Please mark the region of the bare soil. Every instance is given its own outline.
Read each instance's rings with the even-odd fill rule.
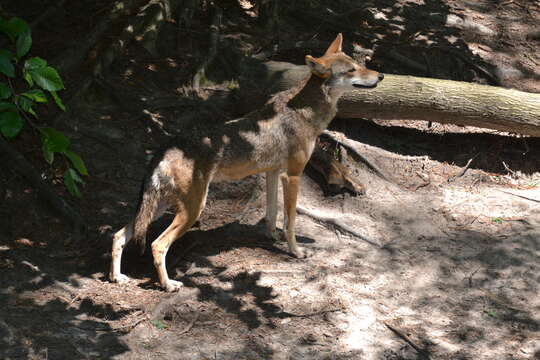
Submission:
[[[264,175],[249,177],[239,182],[213,184],[201,221],[172,247],[167,259],[169,274],[186,285],[179,293],[169,294],[158,288],[150,252],[141,255],[134,245],[127,248],[123,271],[134,279],[123,286],[107,281],[111,235],[132,217],[144,168],[152,154],[172,133],[189,130],[196,123],[225,121],[245,107],[225,85],[207,87],[195,98],[183,86],[196,60],[188,55],[154,58],[135,43],[114,65],[105,85],[93,87],[72,114],[74,123],[86,125],[87,131],[69,133],[74,147],[84,158],[91,174],[86,180],[83,199],[73,200],[89,225],[83,244],[74,242],[70,228],[13,172],[0,173],[0,359],[424,359],[540,359],[540,140],[493,131],[428,123],[334,120],[331,130],[346,137],[361,151],[367,145],[379,155],[367,159],[389,177],[385,181],[349,152],[342,160],[368,189],[364,197],[345,193],[329,196],[320,179],[309,168],[303,176],[299,204],[317,214],[334,216],[363,235],[356,237],[332,224],[300,214],[297,221],[298,241],[310,256],[301,260],[290,257],[285,242],[273,242],[264,236]],[[350,37],[366,46],[386,37],[400,46],[399,51],[418,62],[424,59],[411,35],[436,42],[451,36],[470,61],[483,61],[501,85],[540,92],[540,42],[526,36],[538,27],[540,8],[533,1],[381,1],[378,9],[391,25],[360,21],[358,32],[373,34],[369,41],[354,33]],[[476,72],[456,71],[459,61],[445,65],[449,53],[433,54],[428,65],[434,76],[453,78],[469,74],[474,81],[490,82]],[[42,164],[40,147],[27,134],[13,143],[50,181],[59,182],[58,173]],[[376,52],[370,65],[388,72],[424,75]],[[282,24],[282,37],[305,38],[307,25],[299,21]],[[436,23],[437,16],[452,14],[474,21],[457,26]],[[67,15],[74,39],[92,26]],[[320,36],[329,39],[341,28],[330,20],[320,23]],[[154,223],[147,238],[156,238],[171,219],[171,213]],[[300,49],[276,54],[273,59],[292,60],[304,57]],[[183,96],[182,106],[156,110],[151,104],[172,101]],[[232,39],[250,20],[224,25]],[[25,15],[38,16],[40,2],[32,2]],[[84,10],[99,17],[106,3]],[[402,22],[410,42],[395,34]],[[58,193],[69,197],[58,183]],[[326,10],[308,8],[307,13]],[[13,4],[13,11],[25,12]]]

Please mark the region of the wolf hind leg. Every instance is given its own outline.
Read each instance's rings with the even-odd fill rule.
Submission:
[[[111,258],[112,257],[109,275],[109,279],[113,282],[123,283],[129,280],[129,277],[121,273],[121,258],[125,247],[133,237],[133,231],[134,221],[132,220],[125,226],[114,234],[113,239]],[[159,205],[153,220],[155,220],[162,216],[169,206],[165,202],[161,202]]]
[[[188,192],[180,201],[177,207],[177,212],[172,222],[169,226],[157,239],[152,242],[152,252],[154,260],[154,265],[158,274],[159,280],[161,285],[166,291],[170,292],[179,290],[184,285],[179,281],[171,280],[168,275],[166,267],[166,256],[169,249],[173,242],[184,235],[192,226],[199,217],[204,207],[208,190],[208,184],[204,185],[200,184]]]

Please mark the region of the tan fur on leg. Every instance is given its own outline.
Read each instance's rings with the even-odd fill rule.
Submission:
[[[131,239],[133,235],[133,222],[129,222],[126,226],[115,233],[113,238],[112,255],[112,259],[110,269],[109,277],[111,281],[116,282],[124,282],[130,279],[128,277],[121,273],[121,259],[123,250],[127,244]]]
[[[177,213],[171,224],[152,244],[152,252],[154,260],[154,264],[158,275],[161,286],[168,292],[176,291],[184,285],[179,281],[171,280],[168,276],[166,265],[166,256],[169,249],[173,242],[184,235],[196,221],[200,215],[205,204],[209,184],[199,183],[188,193],[191,194],[179,203]]]
[[[286,190],[284,193],[285,212],[287,215],[288,220],[285,232],[290,252],[297,258],[301,258],[305,257],[304,253],[298,246],[296,241],[295,232],[296,208],[297,197],[299,188],[300,176],[288,176]]]
[[[266,214],[265,218],[266,224],[267,235],[275,240],[279,240],[279,234],[276,228],[277,206],[278,199],[277,198],[278,188],[279,170],[275,170],[266,173],[266,184],[267,190],[266,197],[267,201],[266,208]]]

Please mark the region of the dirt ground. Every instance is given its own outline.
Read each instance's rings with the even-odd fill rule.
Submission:
[[[135,44],[113,66],[107,85],[94,88],[71,116],[87,130],[69,133],[74,147],[84,158],[91,174],[86,180],[83,199],[72,200],[87,221],[88,231],[82,244],[74,241],[70,227],[47,207],[15,172],[5,171],[0,176],[0,359],[362,359],[371,360],[440,359],[540,359],[540,140],[483,129],[413,122],[389,122],[336,119],[331,126],[334,135],[345,139],[388,177],[385,181],[349,151],[343,160],[368,190],[362,197],[345,192],[329,196],[316,173],[308,168],[302,179],[299,205],[313,214],[333,218],[339,225],[300,213],[297,220],[298,243],[308,252],[308,259],[292,259],[284,242],[273,242],[264,236],[264,175],[249,177],[239,182],[213,184],[200,222],[172,247],[167,259],[169,274],[186,285],[179,293],[165,293],[158,287],[150,253],[128,246],[122,270],[134,280],[120,286],[107,280],[111,234],[127,222],[134,210],[145,165],[169,133],[188,131],[195,121],[219,122],[238,114],[238,99],[230,100],[227,86],[205,88],[200,99],[186,96],[184,107],[155,111],[147,102],[170,101],[172,97],[187,95],[181,84],[193,61],[190,57],[154,58]],[[471,61],[480,58],[502,86],[540,93],[540,41],[526,37],[539,25],[540,7],[534,1],[381,1],[379,9],[391,26],[382,28],[376,23],[360,23],[360,32],[384,35],[391,36],[403,21],[411,43],[399,42],[401,53],[414,58],[413,36],[432,41],[454,35],[457,49],[468,48]],[[41,150],[27,134],[13,143],[50,181],[58,181],[57,174],[40,160]],[[383,71],[425,76],[392,59],[375,52],[370,66]],[[440,65],[448,55],[431,54],[441,70],[432,76],[455,78],[459,63]],[[438,29],[428,18],[418,22],[411,21],[419,13],[475,20],[458,22],[455,18]],[[172,218],[169,213],[152,226],[147,238],[156,238]],[[299,19],[296,28],[283,25],[282,32],[300,37],[308,33]],[[302,52],[284,51],[273,58],[292,61],[303,57]],[[320,23],[325,40],[341,29],[335,24]],[[85,32],[84,23],[70,18],[74,36]],[[474,73],[459,71],[475,81],[490,82]],[[353,227],[361,236],[343,230],[339,223]],[[25,15],[38,16],[37,1]],[[104,0],[91,10],[100,15]],[[55,48],[53,39],[42,46]],[[242,24],[227,24],[233,31]],[[68,198],[60,184],[56,190]]]

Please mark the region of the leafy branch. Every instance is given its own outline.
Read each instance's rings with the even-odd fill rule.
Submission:
[[[41,138],[43,155],[46,162],[52,166],[57,153],[66,159],[67,167],[63,177],[66,188],[72,195],[80,197],[81,193],[77,184],[85,184],[81,176],[89,175],[87,169],[81,157],[70,149],[70,140],[61,132],[49,127],[37,125],[32,118],[38,119],[38,114],[34,108],[40,104],[48,103],[50,97],[63,112],[66,108],[57,92],[65,88],[62,80],[56,69],[48,64],[46,60],[39,57],[27,57],[32,45],[31,29],[25,21],[16,17],[8,19],[0,18],[0,30],[11,42],[11,49],[0,48],[0,134],[8,139],[17,137],[27,124],[38,132]],[[20,81],[24,91],[16,92],[12,80],[25,79]]]

